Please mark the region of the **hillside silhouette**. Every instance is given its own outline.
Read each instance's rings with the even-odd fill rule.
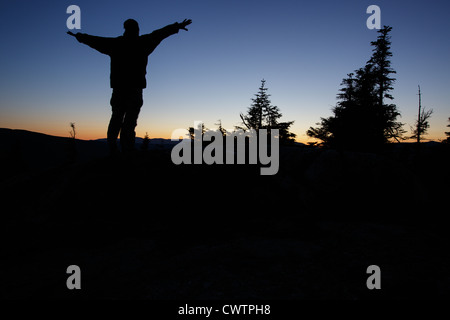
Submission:
[[[2,298],[138,298],[161,299],[266,299],[341,298],[345,299],[450,297],[450,280],[446,274],[450,264],[448,249],[449,237],[444,221],[447,188],[449,151],[443,144],[425,144],[418,160],[412,144],[398,144],[385,154],[345,152],[300,146],[285,146],[280,149],[280,170],[275,176],[260,176],[258,165],[174,165],[170,158],[170,147],[152,148],[131,158],[109,158],[103,141],[77,141],[79,159],[71,162],[65,161],[64,138],[27,132],[1,129],[0,142],[4,152],[2,161],[11,164],[12,154],[21,154],[23,167],[17,166],[14,172],[2,172],[1,191],[4,209],[2,215]],[[367,265],[379,264],[383,276],[382,291],[370,291],[365,286]],[[82,272],[82,290],[71,291],[65,287],[67,265],[78,264]],[[46,156],[55,163],[37,166]]]

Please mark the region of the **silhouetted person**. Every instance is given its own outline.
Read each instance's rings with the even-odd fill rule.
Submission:
[[[139,36],[139,25],[134,19],[129,19],[124,22],[124,32],[123,36],[112,38],[101,37],[80,33],[74,34],[69,31],[68,34],[76,37],[79,42],[85,44],[102,53],[110,56],[111,60],[110,85],[113,90],[110,103],[112,107],[112,115],[109,124],[107,134],[107,139],[111,154],[117,153],[117,138],[120,131],[120,139],[123,153],[134,151],[135,135],[135,128],[137,124],[137,119],[143,103],[142,91],[146,86],[146,68],[148,61],[148,57],[160,43],[164,39],[176,33],[181,29],[186,30],[186,26],[192,22],[189,18],[180,23],[175,23],[154,31],[152,33]]]

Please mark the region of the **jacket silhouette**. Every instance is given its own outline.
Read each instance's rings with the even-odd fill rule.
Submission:
[[[120,132],[120,139],[123,153],[132,152],[134,149],[135,137],[135,128],[137,124],[137,119],[141,108],[143,104],[142,91],[146,86],[146,69],[148,62],[148,57],[165,38],[177,33],[181,29],[188,31],[185,27],[193,21],[185,19],[182,23],[176,22],[165,27],[154,31],[151,34],[139,35],[139,25],[134,19],[129,19],[124,22],[124,27],[125,31],[123,35],[115,38],[102,37],[79,33],[75,35],[70,32],[67,33],[75,37],[79,42],[87,45],[103,54],[109,55],[111,60],[110,85],[113,90],[111,99],[112,113],[111,119],[108,127],[107,138],[110,151],[114,155],[117,151],[117,138]]]

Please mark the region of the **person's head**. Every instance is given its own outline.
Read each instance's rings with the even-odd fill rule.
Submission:
[[[139,27],[138,22],[133,19],[129,19],[124,22],[124,28],[125,30],[123,35],[126,37],[133,38],[138,37],[139,35]]]

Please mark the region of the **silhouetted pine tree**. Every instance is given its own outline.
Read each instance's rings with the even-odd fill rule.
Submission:
[[[377,107],[378,107],[376,114],[378,118],[376,125],[378,130],[382,129],[383,131],[385,142],[389,141],[391,139],[398,141],[405,138],[402,137],[405,132],[402,128],[403,124],[396,120],[400,113],[397,109],[395,104],[384,104],[384,98],[391,100],[394,99],[390,92],[393,90],[393,86],[392,86],[396,79],[389,76],[392,74],[396,74],[396,71],[391,68],[391,63],[390,58],[392,57],[391,46],[391,37],[389,34],[393,27],[385,26],[380,30],[378,31],[379,35],[376,41],[370,43],[374,47],[372,56],[368,63],[371,63],[375,66],[373,72],[376,85],[375,92],[378,99]]]
[[[190,137],[191,140],[194,140],[195,136],[195,130],[198,130],[198,128],[190,127],[189,126],[188,130]],[[204,123],[201,124],[201,129],[202,133],[201,131],[202,137],[203,135],[208,129],[206,128]]]
[[[282,116],[280,109],[276,106],[272,105],[269,97],[271,96],[265,92],[269,89],[264,86],[266,81],[262,78],[260,88],[255,98],[252,98],[252,103],[248,110],[246,115],[240,114],[240,116],[244,125],[246,130],[254,129],[258,131],[260,129],[268,129],[268,133],[272,129],[279,129],[280,140],[282,143],[286,143],[295,141],[295,134],[289,131],[290,126],[294,123],[294,121],[284,122],[279,122],[279,120]]]
[[[249,129],[253,129],[258,130],[263,127],[263,116],[267,113],[267,109],[271,106],[271,102],[269,99],[270,95],[265,92],[269,89],[265,87],[265,81],[263,78],[261,81],[261,85],[257,94],[255,94],[256,98],[252,98],[252,103],[248,110],[246,115],[241,114],[240,116],[242,120],[244,125]]]
[[[450,143],[450,132],[445,132],[446,137],[447,136],[446,140],[443,140],[445,141],[443,142]],[[448,119],[449,123],[450,121],[450,116]],[[450,127],[450,124],[448,124],[447,127]]]
[[[384,144],[392,139],[399,140],[405,132],[402,128],[403,124],[396,120],[400,114],[394,104],[386,104],[384,99],[393,99],[391,93],[395,79],[389,76],[397,72],[391,68],[390,35],[391,27],[384,26],[379,32],[377,40],[370,43],[374,47],[372,56],[365,66],[348,75],[343,80],[337,97],[338,103],[332,110],[334,115],[328,118],[321,118],[321,122],[316,124],[320,127],[315,128],[311,127],[307,132],[308,136],[321,140],[324,145],[331,147],[342,149],[367,150],[376,151]]]
[[[218,126],[218,129],[217,130],[223,135],[221,136],[226,136],[227,131],[225,131],[227,130],[223,128],[221,120],[219,118],[218,123],[214,124]]]
[[[147,131],[142,141],[141,150],[145,151],[144,152],[148,151],[149,147],[150,138],[149,137]]]

